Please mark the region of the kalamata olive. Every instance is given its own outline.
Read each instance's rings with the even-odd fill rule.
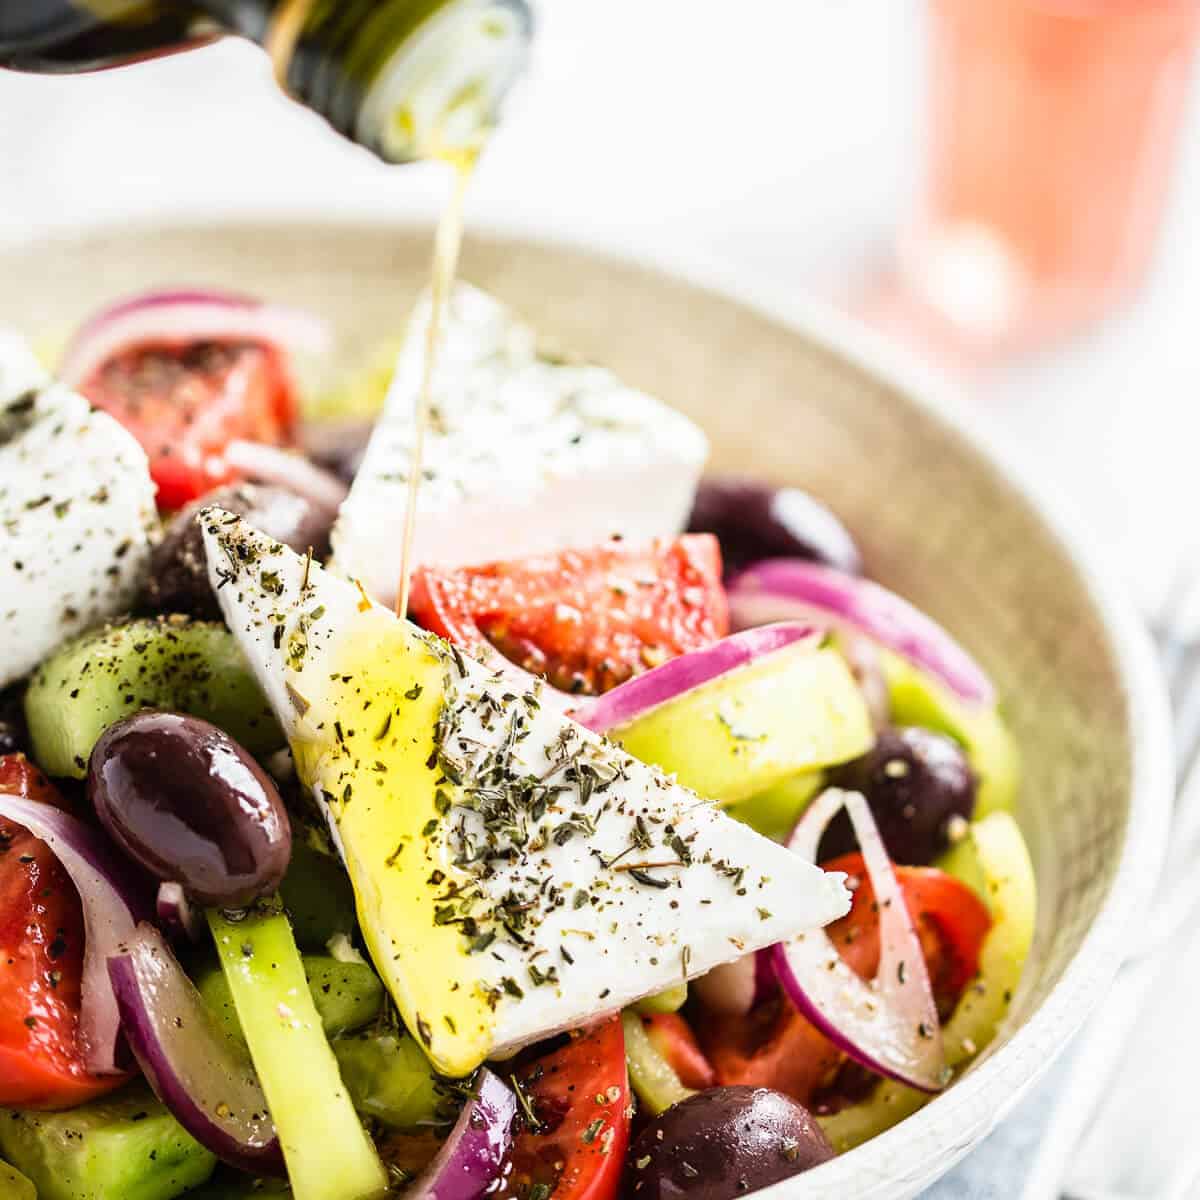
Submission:
[[[753,562],[772,557],[798,557],[822,563],[852,574],[861,574],[862,560],[855,542],[841,521],[824,505],[804,491],[794,487],[775,487],[737,476],[707,478],[700,483],[689,523],[690,531],[715,533],[720,541],[727,571],[736,570]]]
[[[180,883],[190,898],[200,904],[236,908],[278,888],[291,856],[291,831],[288,816],[272,779],[243,748],[217,727],[190,715],[144,710],[111,725],[98,740],[89,762],[88,795],[99,819],[117,844],[158,879]]]
[[[908,727],[882,730],[870,752],[829,772],[830,785],[864,793],[891,858],[904,865],[928,865],[948,846],[954,824],[971,818],[975,806],[977,781],[961,747],[950,738],[923,728]],[[841,811],[829,825],[819,846],[819,860],[825,861],[858,848],[847,814]]]
[[[685,1195],[691,1200],[732,1200],[800,1173],[835,1157],[831,1146],[812,1115],[792,1098],[765,1088],[734,1086],[706,1090],[666,1110],[642,1130],[629,1151],[630,1196],[643,1200],[676,1200]]]
[[[158,612],[180,612],[211,619],[220,619],[219,604],[209,584],[201,530],[195,518],[201,509],[213,504],[246,518],[253,526],[302,554],[310,547],[319,559],[327,552],[334,513],[279,485],[240,483],[220,487],[181,509],[171,521],[152,555],[143,595],[144,605]]]

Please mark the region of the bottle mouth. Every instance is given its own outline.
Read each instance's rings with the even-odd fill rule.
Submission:
[[[356,140],[375,149],[383,159],[397,163],[421,159],[465,160],[478,151],[496,122],[505,97],[527,62],[532,34],[532,15],[524,0],[452,0],[427,19],[384,64],[365,95],[357,120]]]

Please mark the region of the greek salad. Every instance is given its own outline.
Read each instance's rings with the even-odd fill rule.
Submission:
[[[998,1033],[1012,1002],[1033,935],[1036,887],[1014,810],[1019,761],[987,674],[936,622],[868,577],[855,537],[820,500],[790,484],[706,474],[707,438],[690,419],[604,370],[552,349],[496,298],[460,284],[450,300],[420,470],[408,613],[396,614],[429,303],[419,303],[397,352],[303,398],[296,363],[331,353],[320,317],[216,291],[158,292],[117,302],[78,330],[51,376],[17,335],[0,331],[0,1195],[13,1200],[234,1200],[239,1197],[567,1200],[726,1200],[803,1173],[891,1127],[945,1090]]]

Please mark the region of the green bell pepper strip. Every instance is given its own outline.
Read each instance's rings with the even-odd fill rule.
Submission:
[[[276,1127],[296,1200],[373,1200],[386,1194],[389,1183],[383,1166],[353,1107],[315,1007],[289,922],[277,899],[261,903],[236,920],[212,908],[206,914],[242,1029]]]
[[[653,1116],[698,1093],[683,1084],[670,1064],[652,1043],[645,1030],[640,1015],[627,1009],[622,1015],[626,1055],[631,1086],[639,1101]]]
[[[688,999],[688,984],[682,981],[658,993],[644,998],[633,1005],[634,1010],[642,1015],[670,1014],[679,1011]]]

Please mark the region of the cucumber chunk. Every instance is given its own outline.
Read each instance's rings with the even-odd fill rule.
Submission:
[[[1020,760],[1016,743],[995,706],[977,709],[966,706],[937,681],[891,652],[881,650],[880,656],[889,694],[892,720],[895,724],[920,726],[949,735],[962,745],[979,780],[975,812],[977,821],[995,811],[1013,811],[1019,786]]]
[[[288,920],[278,902],[261,903],[234,922],[212,908],[206,914],[246,1041],[274,1120],[296,1200],[372,1200],[387,1193],[388,1179],[373,1145],[359,1121],[320,1022]]]
[[[137,1083],[114,1095],[69,1111],[52,1113],[0,1110],[0,1150],[32,1183],[40,1200],[170,1200],[205,1182],[214,1172],[217,1159],[190,1136],[143,1084]]]
[[[304,948],[323,949],[336,934],[351,935],[357,927],[354,893],[347,872],[339,860],[301,839],[294,839],[292,857],[280,888],[280,895],[289,917],[297,944]]]
[[[302,961],[311,996],[325,1033],[329,1038],[362,1028],[379,1014],[384,998],[383,986],[378,977],[368,965],[356,963],[344,963],[327,956],[305,955]],[[218,1026],[227,1036],[245,1044],[229,984],[221,967],[213,965],[200,972],[196,981],[197,988]]]
[[[770,788],[729,806],[726,812],[749,825],[762,835],[784,843],[811,800],[822,790],[825,780],[824,772],[815,771],[797,775]]]
[[[936,865],[981,892],[989,904],[993,923],[981,947],[979,976],[969,985],[942,1031],[947,1063],[957,1074],[994,1039],[1008,1011],[1033,940],[1036,912],[1036,881],[1031,860],[1018,826],[1008,813],[995,812],[970,826],[967,836],[943,857]],[[886,1079],[863,1101],[818,1120],[835,1150],[841,1153],[863,1143],[919,1109],[930,1096]]]
[[[336,1039],[332,1045],[343,1079],[357,1111],[395,1129],[414,1129],[427,1126],[438,1119],[441,1099],[427,1056],[414,1039],[403,1032],[367,1033]]]
[[[37,1200],[37,1195],[33,1184],[29,1179],[7,1163],[0,1162],[0,1195],[9,1200]]]
[[[953,1068],[967,1061],[992,1040],[1004,1020],[1019,983],[1035,932],[1037,892],[1033,864],[1018,826],[1009,814],[996,812],[970,826],[967,837],[948,852],[937,865],[973,887],[982,879],[984,898],[991,912],[993,925],[981,949],[979,978],[968,988],[943,1031],[948,1061]]]
[[[199,716],[221,727],[253,754],[263,755],[281,747],[285,740],[231,633],[222,624],[175,616],[132,620],[91,631],[65,644],[35,672],[25,696],[25,711],[35,759],[50,775],[84,778],[92,748],[107,726],[141,708],[176,710]]]
[[[832,648],[800,644],[770,655],[675,697],[608,735],[636,757],[676,774],[680,782],[705,797],[731,804],[761,792],[793,776],[858,757],[873,745],[873,730],[863,697],[842,657]]]

